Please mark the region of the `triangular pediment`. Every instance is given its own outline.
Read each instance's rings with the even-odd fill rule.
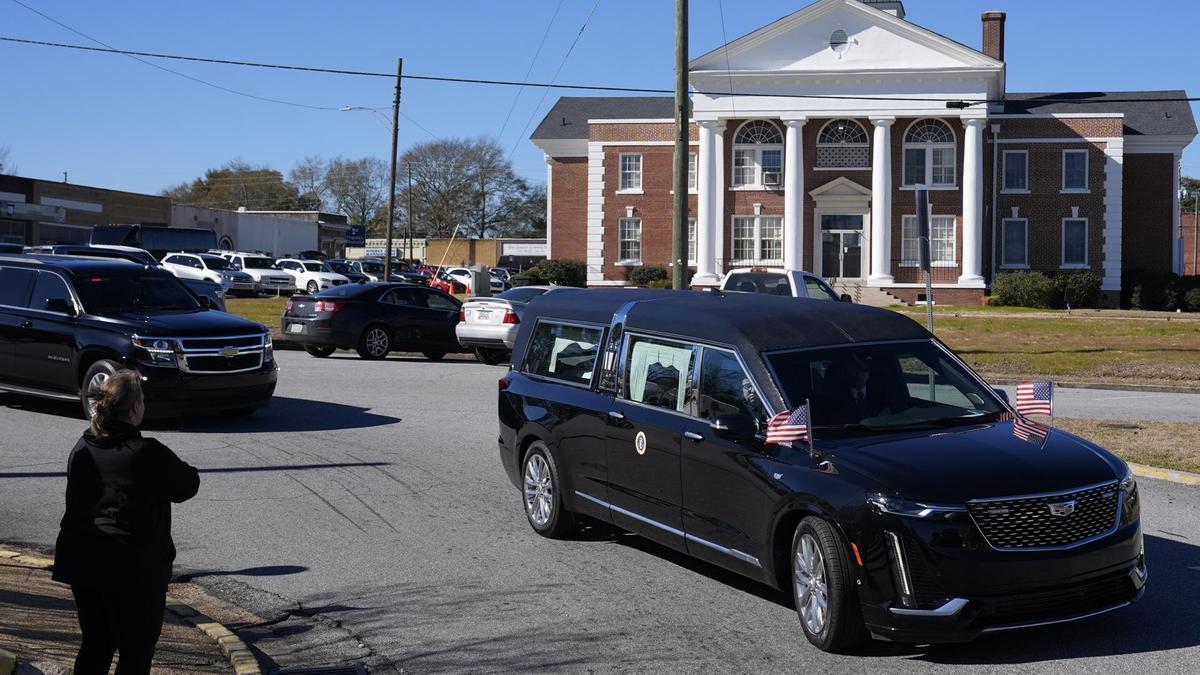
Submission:
[[[1001,70],[1003,63],[957,42],[856,0],[819,0],[807,7],[693,60],[688,66],[691,72],[773,73],[887,72],[989,70]]]
[[[810,196],[817,200],[823,199],[850,198],[870,198],[872,193],[870,189],[844,177],[839,177],[809,192]]]

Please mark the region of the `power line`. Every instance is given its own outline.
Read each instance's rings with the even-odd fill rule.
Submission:
[[[0,41],[85,51],[219,64],[355,76],[396,78],[395,73],[389,73],[250,62],[95,47],[4,36],[0,36]],[[470,84],[525,87],[638,94],[654,94],[665,95],[673,93],[673,89],[589,84],[567,84],[551,82],[525,82],[510,80],[404,74],[403,79],[407,80]],[[973,104],[1004,103],[1004,99],[970,99],[852,95],[802,94],[747,92],[735,92],[736,96],[828,100],[841,100],[915,102],[931,102],[935,103],[962,102]],[[1102,103],[1181,102],[1198,102],[1200,97],[1127,97],[1083,100],[1071,97],[1044,97],[1029,101],[1016,101],[1023,104],[1052,103],[1066,103],[1082,105]],[[692,90],[694,94],[714,96],[729,96],[729,91]],[[318,108],[325,110],[338,110],[338,108]]]
[[[723,0],[717,0],[721,23],[722,30],[723,48],[726,65],[726,69],[729,86],[729,90],[731,109],[731,113],[736,116],[736,106],[733,97],[734,93],[733,88],[733,80],[728,49],[729,43],[726,33],[726,25],[723,8]]]
[[[528,81],[534,67],[562,6],[564,0],[559,0],[551,17],[546,27],[525,75],[522,81]],[[524,90],[523,86],[519,88],[507,113],[499,133],[496,138],[501,140],[517,104]]]

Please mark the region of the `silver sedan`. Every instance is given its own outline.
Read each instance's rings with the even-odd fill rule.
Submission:
[[[459,343],[465,348],[474,350],[479,361],[492,365],[504,362],[511,352],[520,323],[520,317],[527,302],[545,293],[565,288],[557,286],[522,286],[505,291],[493,297],[471,297],[466,299],[462,306],[460,320],[456,327],[456,333]]]

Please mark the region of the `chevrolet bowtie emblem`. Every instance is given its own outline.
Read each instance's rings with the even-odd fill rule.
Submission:
[[[1065,517],[1070,515],[1075,511],[1076,502],[1073,500],[1062,502],[1048,504],[1049,511],[1053,516]]]
[[[220,354],[227,358],[231,358],[235,357],[239,355],[239,350],[235,347],[229,346],[221,350]]]

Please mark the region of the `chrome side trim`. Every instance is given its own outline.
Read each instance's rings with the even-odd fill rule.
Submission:
[[[703,545],[747,563],[761,568],[761,564],[758,558],[749,554],[714,543],[684,532],[678,529],[640,515],[636,513],[609,503],[605,501],[575,489],[576,495],[608,509],[683,538],[688,541]]]
[[[956,615],[967,605],[968,600],[963,598],[953,598],[937,608],[928,610],[904,608],[900,607],[891,607],[890,612],[897,615],[907,616],[928,617],[944,617]]]
[[[76,401],[80,398],[76,395],[57,393],[43,390],[18,386],[4,383],[0,383],[0,391],[5,391],[13,393],[28,395],[58,400],[71,401]]]
[[[983,629],[982,633],[989,633],[1064,623],[1089,618],[1120,609],[1130,605],[1131,601],[1126,601],[1111,606],[1090,612],[1070,616],[1057,619],[1035,622],[1003,625],[999,626],[994,626]]]

